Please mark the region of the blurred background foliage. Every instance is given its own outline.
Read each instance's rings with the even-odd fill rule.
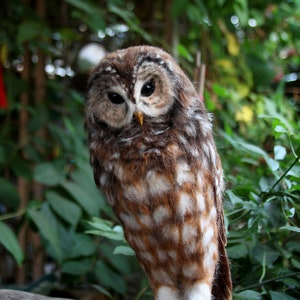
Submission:
[[[57,294],[81,299],[83,291],[97,293],[97,299],[152,299],[145,278],[123,236],[122,230],[100,192],[95,187],[89,162],[86,135],[83,124],[85,86],[88,73],[106,52],[133,45],[150,44],[162,47],[174,55],[192,79],[195,70],[197,53],[201,53],[201,62],[207,65],[204,98],[208,110],[214,114],[215,136],[222,159],[226,176],[227,190],[225,197],[226,222],[228,229],[228,253],[231,259],[234,288],[234,299],[252,299],[291,300],[300,298],[300,230],[299,225],[300,203],[300,123],[299,119],[300,75],[300,0],[261,1],[239,0],[176,0],[150,1],[116,0],[110,1],[96,0],[82,1],[78,0],[30,1],[5,0],[1,2],[0,19],[0,245],[0,286],[53,295]]]

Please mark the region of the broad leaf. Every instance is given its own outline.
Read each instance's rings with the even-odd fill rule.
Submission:
[[[277,144],[274,148],[274,156],[275,160],[283,160],[285,157],[287,153],[286,148],[282,146],[278,145]]]
[[[61,250],[57,231],[55,230],[51,223],[43,213],[39,211],[28,209],[28,214],[30,218],[37,227],[41,235],[45,240],[49,242],[49,243],[52,247],[58,261],[60,261],[62,256],[61,254]]]
[[[245,290],[245,291],[235,294],[234,297],[235,300],[261,300],[262,298],[261,294],[255,291],[249,290]]]
[[[99,202],[96,200],[99,200],[100,195],[98,194],[97,198],[94,197],[94,193],[93,193],[88,189],[84,189],[80,184],[80,183],[68,181],[63,181],[62,185],[70,194],[77,203],[90,215],[94,215],[98,214],[100,207]]]
[[[0,243],[11,253],[18,264],[20,266],[23,260],[24,259],[22,250],[20,246],[14,233],[13,232],[7,225],[0,221]]]
[[[17,209],[20,199],[19,195],[15,186],[8,181],[2,178],[0,178],[0,201],[6,205],[10,208],[15,209]]]
[[[286,295],[288,294],[272,291],[270,291],[271,300],[297,300],[296,298]]]
[[[295,232],[300,233],[300,229],[299,227],[291,226],[283,226],[278,229],[283,230],[287,230]]]
[[[53,164],[49,163],[42,163],[38,165],[37,165],[34,171],[34,179],[39,182],[51,186],[59,184],[63,179],[63,175],[55,168]]]
[[[119,274],[115,272],[110,268],[103,262],[101,261],[97,261],[96,265],[95,272],[96,275],[104,286],[111,288],[116,291],[123,295],[125,295],[127,290],[127,287],[125,282]]]
[[[131,247],[127,246],[117,246],[113,252],[113,254],[118,255],[116,254],[120,254],[128,256],[134,256],[135,254],[135,252]]]
[[[258,243],[253,249],[253,255],[256,260],[263,266],[267,266],[272,264],[276,261],[279,256],[279,252],[276,251],[268,246],[264,245],[259,245]]]
[[[89,259],[80,259],[82,260],[74,261],[67,261],[62,264],[61,271],[63,273],[65,273],[77,276],[81,276],[87,274],[92,268],[92,261]]]
[[[60,217],[72,225],[76,225],[79,221],[82,215],[80,207],[69,200],[65,198],[54,192],[49,192],[46,194],[46,198],[50,204],[52,210],[56,212]]]

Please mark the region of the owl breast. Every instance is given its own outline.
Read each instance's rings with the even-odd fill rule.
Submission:
[[[126,237],[131,247],[136,250],[137,255],[148,275],[151,284],[154,289],[161,285],[171,285],[176,286],[187,283],[191,284],[200,280],[205,282],[212,280],[210,273],[204,271],[214,268],[218,257],[217,232],[217,211],[210,199],[214,197],[215,191],[212,183],[213,179],[206,165],[202,163],[196,146],[186,140],[181,145],[175,138],[173,142],[170,137],[178,136],[170,129],[166,129],[155,135],[157,142],[148,133],[147,137],[141,134],[124,140],[118,139],[118,145],[108,156],[105,146],[95,149],[94,157],[100,160],[102,165],[97,172],[99,186],[105,193],[109,202],[123,225]],[[183,264],[176,263],[179,259]],[[114,144],[110,142],[110,148]],[[215,161],[215,165],[219,162]]]

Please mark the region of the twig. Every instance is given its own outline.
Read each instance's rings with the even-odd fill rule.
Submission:
[[[194,70],[194,80],[196,88],[197,91],[201,99],[203,99],[204,90],[205,80],[206,69],[206,65],[201,63],[201,52],[199,51],[197,52],[196,61],[196,66]]]
[[[241,292],[250,289],[255,288],[259,286],[273,282],[290,277],[296,276],[300,275],[300,272],[294,272],[296,273],[292,273],[284,275],[274,278],[263,281],[257,283],[246,287],[238,290],[234,292]]]
[[[269,191],[270,192],[272,192],[274,189],[287,174],[299,160],[300,158],[299,156],[297,156],[293,163],[290,166],[282,175],[274,184]]]

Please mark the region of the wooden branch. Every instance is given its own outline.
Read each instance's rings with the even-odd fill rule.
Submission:
[[[24,91],[20,97],[21,109],[19,115],[19,132],[18,143],[20,147],[22,156],[24,156],[22,149],[27,142],[28,138],[28,134],[27,130],[29,118],[28,113],[29,95],[28,91]],[[17,188],[20,199],[19,210],[24,210],[27,206],[29,199],[29,184],[27,180],[22,177],[17,177]],[[26,257],[27,234],[28,228],[26,223],[24,223],[21,228],[18,235],[18,240],[21,247]],[[30,76],[30,54],[27,48],[24,57],[24,67],[23,71],[21,75],[23,80],[28,83]],[[16,283],[19,285],[25,284],[26,279],[25,270],[24,266],[17,268]]]
[[[34,93],[34,102],[37,107],[41,105],[45,100],[46,89],[45,86],[46,82],[45,67],[45,55],[41,49],[38,49],[37,53],[38,57],[38,61],[35,67],[34,76],[34,84],[35,88]],[[41,240],[40,235],[34,232],[30,232],[30,242],[33,246],[33,256],[31,257],[32,261],[32,279],[36,280],[42,276],[43,272],[45,252]],[[35,199],[42,200],[44,193],[44,187],[41,183],[33,182],[32,186],[33,196]],[[45,0],[41,0],[36,2],[36,11],[40,18],[44,21],[46,14],[46,5]],[[42,139],[46,139],[47,133],[45,128],[42,128],[35,134]],[[37,150],[43,155],[44,150],[41,147]]]
[[[197,53],[196,61],[196,65],[194,71],[194,81],[196,90],[201,98],[203,101],[205,83],[206,65],[201,63],[201,53],[199,50]]]

